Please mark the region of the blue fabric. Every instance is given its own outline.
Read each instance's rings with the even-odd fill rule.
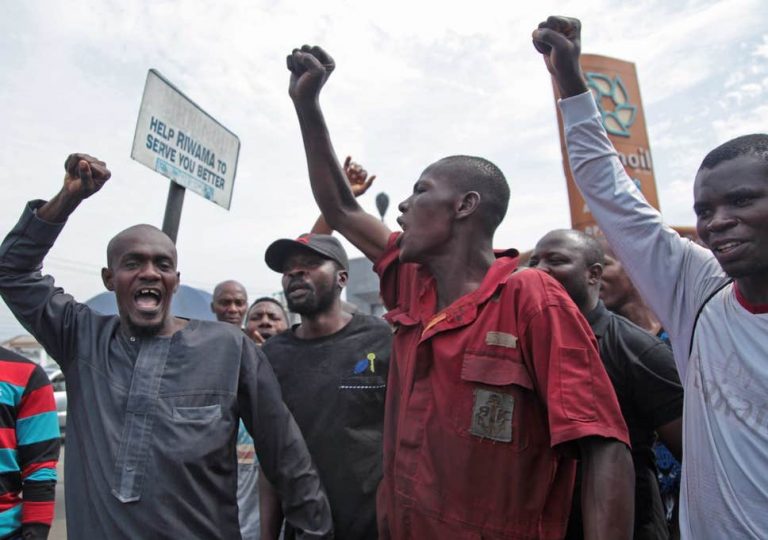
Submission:
[[[17,453],[15,449],[0,449],[0,474],[5,473],[12,472],[16,472],[20,471],[20,470],[17,458]]]
[[[51,411],[24,418],[18,419],[16,424],[17,442],[18,446],[28,445],[47,440],[58,439],[60,435],[57,412]]]
[[[17,386],[7,382],[0,382],[0,404],[4,404],[15,407],[20,401],[25,388]]]
[[[55,482],[57,479],[57,474],[55,468],[41,468],[29,475],[24,479],[25,482],[30,481],[36,482],[53,481]]]
[[[22,506],[20,500],[19,504],[12,508],[3,512],[0,512],[0,538],[3,538],[21,527],[21,522]]]
[[[681,465],[666,447],[662,443],[658,442],[654,445],[661,495],[675,494],[679,491],[681,476]]]

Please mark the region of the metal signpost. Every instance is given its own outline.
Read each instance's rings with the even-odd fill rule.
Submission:
[[[240,147],[239,138],[208,114],[180,91],[154,69],[149,69],[138,118],[131,154],[132,158],[171,180],[162,230],[176,243],[185,190],[189,189],[220,206],[229,210]]]

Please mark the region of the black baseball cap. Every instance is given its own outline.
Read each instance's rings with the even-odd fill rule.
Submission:
[[[298,249],[309,250],[338,263],[343,269],[348,270],[349,266],[347,254],[339,241],[331,235],[306,233],[295,239],[279,239],[272,243],[265,252],[265,261],[268,267],[277,272],[282,273],[285,261],[288,257]]]

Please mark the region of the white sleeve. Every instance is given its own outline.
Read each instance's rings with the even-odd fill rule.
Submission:
[[[559,105],[562,111],[570,164],[576,183],[597,223],[645,301],[658,317],[671,337],[677,363],[683,379],[688,357],[688,350],[694,317],[704,299],[724,281],[723,270],[710,251],[680,236],[662,221],[661,214],[647,202],[633,181],[629,178],[603,128],[600,116],[591,93],[586,93],[559,101]]]

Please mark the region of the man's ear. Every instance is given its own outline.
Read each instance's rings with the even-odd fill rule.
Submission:
[[[180,284],[180,272],[177,271],[176,273],[177,281],[174,288],[173,292],[174,294],[178,291]]]
[[[348,280],[348,271],[344,270],[341,270],[337,272],[337,283],[342,290],[345,287]]]
[[[589,274],[589,281],[588,279],[590,285],[600,282],[603,272],[603,265],[600,263],[594,263],[588,268]]]
[[[456,215],[458,219],[463,219],[473,214],[479,206],[481,201],[481,197],[479,193],[475,191],[470,191],[463,194],[457,202],[456,209]]]
[[[112,270],[104,266],[101,271],[101,275],[103,283],[105,287],[108,291],[114,291],[113,274]]]

